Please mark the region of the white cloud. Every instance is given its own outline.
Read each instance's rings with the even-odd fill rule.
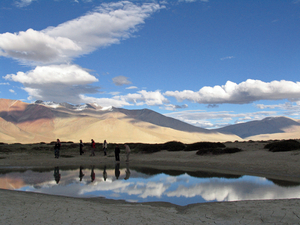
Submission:
[[[115,96],[116,95],[120,95],[120,92],[110,92],[110,94]]]
[[[108,107],[112,106],[117,107],[129,106],[133,104],[128,103],[125,99],[105,98],[101,98],[89,97],[84,95],[80,95],[80,102],[92,103],[96,103],[101,106],[104,107]]]
[[[7,82],[5,83],[0,83],[0,85],[9,85],[9,83]]]
[[[137,87],[135,86],[129,86],[131,87],[126,87],[126,89],[137,89]]]
[[[283,104],[265,105],[267,104],[256,104],[256,107],[260,109],[276,109],[276,108],[284,110],[300,110],[300,102],[296,102],[296,104],[294,104],[290,102],[287,102]]]
[[[20,1],[16,1],[15,3],[17,7],[25,7],[29,5],[34,1],[37,1],[35,0],[18,0]]]
[[[187,104],[181,105],[167,104],[164,106],[165,110],[167,110],[174,111],[178,109],[188,108],[188,105]]]
[[[228,57],[224,57],[219,60],[221,60],[224,61],[222,60],[232,59],[235,57],[233,56],[226,56]]]
[[[118,76],[116,77],[115,77],[112,79],[114,84],[118,86],[127,85],[132,83],[128,80],[128,78],[124,76]]]
[[[98,87],[91,86],[90,84],[99,80],[91,75],[84,69],[76,65],[67,65],[61,64],[63,65],[39,66],[32,70],[26,73],[20,72],[16,74],[10,74],[3,77],[7,80],[10,80],[21,83],[25,86],[24,90],[29,94],[28,100],[36,100],[38,99],[48,101],[65,102],[66,100],[72,103],[81,103],[79,95],[89,93],[98,93]]]
[[[16,75],[12,74],[7,75],[4,77],[6,80],[10,80],[21,83],[25,85],[38,84],[40,85],[52,83],[58,83],[74,85],[81,85],[96,82],[99,80],[91,75],[86,70],[82,68],[77,65],[70,65],[62,64],[60,65],[38,66],[33,70],[26,72],[27,73],[22,72],[18,72]]]
[[[136,93],[130,94],[128,94],[124,96],[115,96],[119,98],[119,99],[123,99],[129,102],[135,103],[137,105],[143,105],[145,104],[151,106],[157,105],[161,105],[169,102],[161,93],[159,90],[153,92],[151,91],[148,92],[144,90],[141,90]]]
[[[0,34],[0,56],[10,57],[18,60],[24,63],[29,62],[33,64],[63,62],[68,62],[70,57],[74,56],[75,52],[79,52],[82,51],[82,48],[69,38],[63,37],[52,37],[43,32],[36,31],[32,29],[28,29],[28,30],[24,32],[22,31],[18,33],[8,33]]]
[[[288,99],[291,101],[296,101],[300,99],[300,82],[284,81],[286,80],[277,81],[273,81],[269,83],[258,80],[249,79],[239,84],[229,81],[225,85],[219,86],[209,87],[207,86],[202,88],[196,92],[190,90],[178,91],[168,91],[163,94],[169,96],[175,97],[179,101],[187,100],[201,104],[222,104],[226,103],[237,104],[244,104],[249,103],[260,100],[275,100]]]
[[[144,90],[135,93],[124,95],[120,95],[114,96],[111,98],[102,98],[90,97],[83,95],[83,94],[79,96],[80,98],[79,102],[93,102],[104,107],[112,106],[117,107],[129,106],[136,105],[149,105],[147,106],[162,105],[169,102],[168,101],[159,91],[152,92],[148,92]]]
[[[9,89],[9,92],[14,93],[16,92],[12,89]]]
[[[145,20],[153,13],[163,7],[154,3],[146,3],[139,6],[127,1],[114,3],[104,3],[93,12],[73,20],[63,23],[56,27],[50,27],[41,31],[37,31],[30,29],[16,33],[6,33],[0,34],[0,56],[9,57],[19,60],[23,63],[30,64],[64,63],[69,62],[74,58],[91,52],[99,48],[119,43],[121,40],[129,38],[138,29],[138,25],[143,24]]]

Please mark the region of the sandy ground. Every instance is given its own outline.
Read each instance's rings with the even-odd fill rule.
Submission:
[[[122,201],[109,200],[101,198],[87,199],[82,199],[12,191],[8,190],[0,190],[0,224],[300,224],[300,199],[248,201],[194,204],[182,207],[166,203],[129,203]],[[226,147],[238,147],[244,151],[238,153],[218,156],[198,156],[194,152],[170,152],[164,151],[152,154],[131,154],[130,165],[135,166],[141,165],[159,169],[171,169],[191,171],[211,171],[244,175],[255,175],[277,179],[300,182],[300,151],[272,153],[263,148],[265,143],[253,142],[255,143],[244,142],[246,143],[228,143]],[[0,168],[37,167],[46,167],[76,165],[95,165],[114,161],[113,154],[105,158],[101,152],[96,152],[96,157],[90,157],[86,154],[82,156],[76,153],[72,153],[74,157],[55,159],[53,155],[47,154],[31,154],[25,153],[11,154],[0,153]],[[121,165],[125,160],[125,155],[121,155]]]

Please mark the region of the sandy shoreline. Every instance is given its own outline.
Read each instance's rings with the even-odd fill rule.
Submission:
[[[4,190],[0,190],[0,203],[1,207],[0,214],[1,219],[0,224],[100,224],[299,224],[300,220],[300,201],[295,199],[281,200],[246,201],[234,202],[208,203],[195,204],[182,207],[164,203],[128,203],[121,201],[109,200],[97,198],[95,199],[82,199],[21,192]]]
[[[6,190],[0,190],[0,209],[1,224],[82,224],[170,224],[277,224],[300,224],[300,199],[248,201],[194,204],[182,207],[166,203],[129,203],[122,201],[109,200],[100,198],[90,199],[82,199],[12,191]],[[252,143],[245,142],[243,143],[227,143],[227,147],[240,147],[243,151],[238,153],[215,156],[196,156],[195,152],[173,152],[163,151],[151,154],[131,154],[130,165],[148,167],[166,170],[209,171],[241,175],[253,175],[290,181],[300,182],[300,172],[299,168],[300,158],[300,151],[283,152],[273,153],[263,148],[264,144],[259,142]],[[96,157],[90,157],[86,154],[81,156],[75,151],[71,157],[55,159],[52,154],[0,153],[0,168],[36,167],[73,166],[97,165],[114,163],[114,156],[104,157],[101,152],[96,152]],[[125,163],[125,155],[121,154],[121,164]]]

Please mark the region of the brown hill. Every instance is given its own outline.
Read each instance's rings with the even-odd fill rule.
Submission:
[[[261,120],[257,120],[238,124],[228,126],[214,130],[222,133],[233,134],[245,139],[258,140],[279,139],[300,138],[300,125],[299,121],[295,120],[285,117],[268,117]]]
[[[56,140],[58,138],[62,141],[71,141],[78,142],[81,138],[85,143],[93,139],[97,142],[101,142],[105,139],[112,143],[136,142],[149,143],[162,143],[175,140],[187,143],[191,143],[201,141],[232,141],[241,139],[235,135],[224,134],[196,127],[162,115],[150,110],[124,110],[114,108],[109,111],[98,110],[102,107],[88,107],[82,110],[79,110],[75,108],[62,106],[54,107],[38,104],[30,104],[19,101],[4,99],[0,99],[0,142],[13,143],[25,143],[48,142]]]

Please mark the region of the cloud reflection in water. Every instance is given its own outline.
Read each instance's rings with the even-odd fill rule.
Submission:
[[[30,171],[23,173],[12,172],[0,175],[0,185],[4,179],[24,184],[15,190],[29,191],[57,195],[77,197],[104,197],[114,199],[124,199],[131,202],[163,201],[181,205],[185,205],[198,202],[223,201],[266,199],[300,198],[300,186],[284,187],[276,185],[271,181],[267,179],[259,177],[245,176],[236,179],[216,178],[201,178],[191,176],[185,173],[177,176],[172,176],[162,173],[154,175],[147,175],[133,170],[129,171],[128,169],[120,169],[120,175],[117,180],[113,169],[107,169],[107,178],[103,179],[102,175],[103,171],[100,169],[95,169],[95,179],[91,180],[91,173],[90,169],[85,169],[81,171],[84,175],[79,179],[78,174],[78,170],[60,170],[60,179],[58,184],[53,177],[53,172],[45,172],[41,173]],[[128,173],[130,175],[128,180]]]

